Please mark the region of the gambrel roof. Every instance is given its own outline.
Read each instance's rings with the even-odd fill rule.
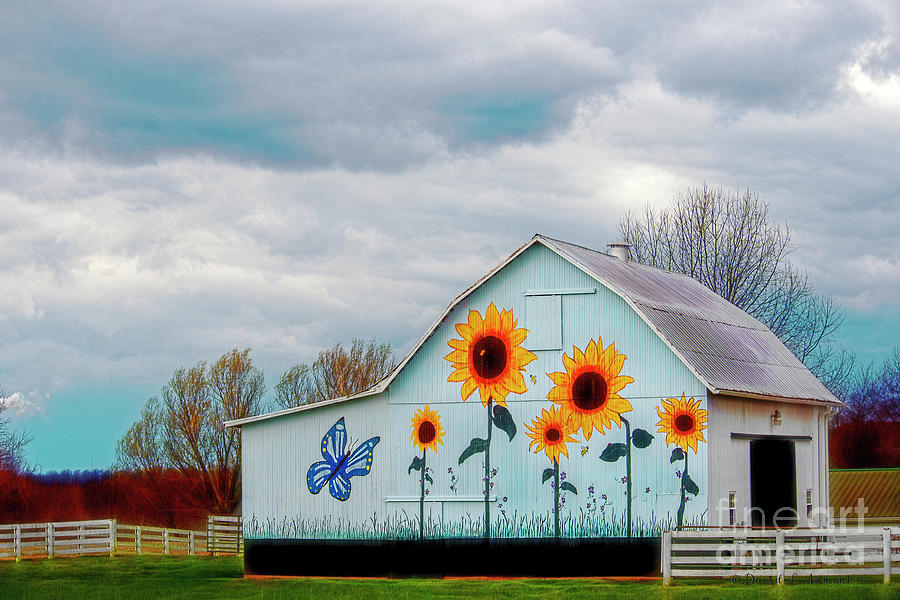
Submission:
[[[624,299],[712,393],[764,399],[785,400],[836,405],[842,404],[766,326],[691,277],[615,257],[592,249],[536,234],[531,240],[453,300],[393,372],[370,389],[355,395],[239,420],[227,422],[225,426],[235,426],[376,394],[385,390],[424,343],[440,326],[456,305],[532,245],[539,244],[554,252]]]

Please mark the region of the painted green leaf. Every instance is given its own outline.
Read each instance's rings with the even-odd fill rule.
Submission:
[[[676,446],[673,450],[670,459],[670,463],[674,463],[678,460],[681,460],[685,458],[685,453],[681,448]]]
[[[569,482],[565,481],[567,482],[562,482],[560,485],[560,490],[564,490],[569,491],[577,495],[577,489],[574,485]]]
[[[691,479],[687,473],[682,475],[682,480],[685,491],[695,496],[699,494],[699,488],[695,482]]]
[[[495,426],[505,432],[509,436],[509,440],[512,441],[517,431],[515,423],[510,412],[506,407],[495,405],[493,408],[493,414],[492,418]]]
[[[487,449],[487,440],[479,438],[473,438],[470,442],[469,446],[463,451],[458,460],[458,464],[462,465],[464,461],[476,453],[483,452]]]
[[[432,476],[430,474],[426,473],[424,477],[426,481],[427,481],[432,484],[434,483]]]
[[[408,470],[408,475],[413,470],[421,471],[424,462],[421,457],[417,456],[413,458]]]
[[[545,483],[554,476],[554,469],[550,468],[546,468],[543,472],[542,477],[542,484]]]
[[[607,462],[615,462],[620,458],[626,455],[627,451],[626,447],[624,443],[609,443],[601,454],[600,459]]]
[[[633,431],[632,436],[632,442],[636,448],[645,448],[649,446],[654,438],[654,436],[645,430],[638,428]]]

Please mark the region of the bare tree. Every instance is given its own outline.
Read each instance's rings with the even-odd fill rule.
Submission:
[[[884,422],[900,425],[900,348],[895,348],[893,354],[877,369],[872,363],[858,371],[845,398],[845,404],[833,420],[833,425],[838,426],[849,423]]]
[[[333,398],[346,396],[361,392],[371,387],[392,371],[396,365],[390,344],[379,344],[373,339],[368,342],[358,339],[353,339],[349,351],[340,344],[321,352],[311,367],[304,364],[298,364],[285,372],[276,388],[275,402],[282,408],[289,408]]]
[[[153,397],[148,399],[141,412],[141,418],[130,427],[122,438],[118,441],[116,451],[116,464],[117,468],[150,473],[157,473],[168,466],[164,449],[164,416],[158,398]]]
[[[224,428],[224,422],[260,414],[265,390],[263,373],[252,364],[249,348],[242,351],[233,348],[210,367],[204,361],[189,369],[179,368],[161,392],[161,400],[152,397],[144,407],[140,420],[133,425],[119,442],[117,448],[119,468],[143,471],[171,467],[200,478],[213,510],[231,513],[240,502],[240,431]]]
[[[893,355],[878,368],[871,363],[858,370],[843,399],[845,404],[831,421],[830,452],[833,466],[841,468],[900,467],[900,349],[895,349]]]
[[[3,401],[3,395],[0,391],[0,471],[7,471],[18,472],[25,469],[25,456],[24,451],[26,446],[32,439],[30,435],[23,431],[13,431],[10,419],[2,415],[11,407]]]
[[[853,365],[852,355],[833,344],[833,334],[843,321],[843,312],[830,298],[816,294],[809,284],[808,277],[786,259],[791,250],[789,227],[772,224],[768,218],[768,205],[753,191],[738,192],[704,186],[678,193],[669,207],[656,210],[648,204],[640,216],[630,211],[619,221],[618,232],[624,242],[630,244],[633,258],[640,262],[691,276],[768,326],[811,371],[834,391],[840,391],[849,378]]]
[[[305,364],[297,364],[284,373],[275,388],[275,403],[282,408],[291,408],[315,402],[319,400],[318,392],[309,366]]]

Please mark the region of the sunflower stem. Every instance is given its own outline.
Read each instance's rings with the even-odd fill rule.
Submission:
[[[680,495],[680,503],[678,511],[676,524],[679,529],[682,527],[684,510],[686,505],[685,486],[684,482],[686,477],[688,476],[688,454],[685,450],[684,455],[684,469],[681,476]]]
[[[424,540],[424,510],[425,488],[426,460],[426,451],[423,447],[422,456],[422,466],[420,482],[421,486],[420,499],[420,540]]]
[[[626,509],[626,537],[630,538],[632,535],[632,488],[631,465],[631,450],[632,448],[630,423],[625,417],[620,417],[625,426],[626,432],[626,494],[627,498]]]
[[[489,398],[487,406],[488,422],[487,441],[486,443],[484,465],[485,465],[484,478],[484,502],[485,506],[484,529],[484,535],[485,539],[490,539],[490,448],[492,433],[492,398]]]
[[[559,463],[557,459],[553,459],[554,475],[554,533],[556,538],[560,538],[559,515],[559,487],[560,483],[559,470]]]

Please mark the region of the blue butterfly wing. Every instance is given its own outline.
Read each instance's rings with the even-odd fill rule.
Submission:
[[[330,462],[336,466],[345,455],[348,438],[344,419],[342,416],[331,428],[322,439],[321,450],[323,458]]]
[[[340,501],[345,501],[350,497],[351,489],[351,485],[348,477],[343,473],[343,469],[341,469],[329,480],[329,491],[334,498]]]
[[[318,494],[329,479],[334,471],[336,465],[331,464],[327,461],[319,461],[310,466],[307,475],[307,482],[309,490],[312,494]]]
[[[342,416],[321,439],[321,454],[325,460],[317,462],[310,466],[307,475],[307,482],[309,490],[312,494],[318,494],[324,486],[332,477],[346,451],[347,437],[345,422]]]
[[[366,441],[353,451],[340,468],[340,472],[346,475],[347,479],[354,476],[365,476],[370,472],[374,456],[374,447],[380,442],[380,437],[376,436]]]
[[[381,438],[376,436],[366,441],[350,454],[333,475],[329,483],[329,490],[332,496],[341,501],[345,501],[350,497],[351,489],[350,478],[354,476],[365,476],[370,472],[374,456],[373,450]]]

